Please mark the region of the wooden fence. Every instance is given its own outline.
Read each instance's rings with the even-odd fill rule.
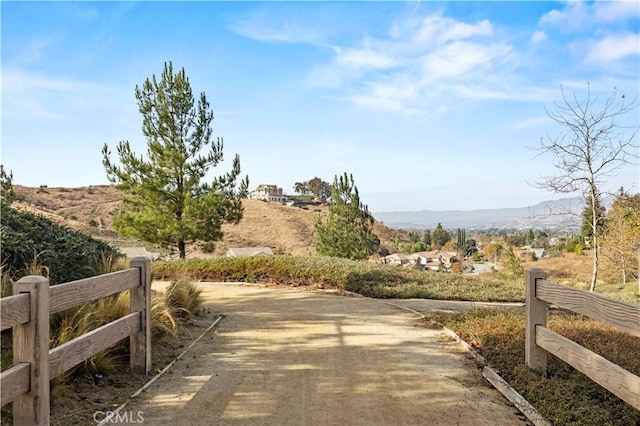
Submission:
[[[130,365],[133,372],[145,374],[149,372],[151,365],[150,302],[151,267],[149,258],[139,258],[131,260],[130,269],[49,287],[48,279],[41,276],[24,277],[14,284],[14,295],[0,299],[0,319],[1,331],[13,327],[13,366],[0,374],[0,398],[2,406],[13,401],[13,417],[15,425],[48,425],[50,416],[49,395],[49,381],[126,337],[130,337]],[[49,315],[124,291],[130,290],[130,314],[116,320],[52,349],[49,346]]]
[[[526,326],[525,357],[528,367],[545,372],[548,352],[564,361],[635,408],[640,410],[640,378],[597,354],[547,328],[547,311],[550,304],[608,324],[620,330],[640,337],[640,306],[616,301],[600,295],[546,281],[546,274],[540,269],[527,269],[526,280]]]

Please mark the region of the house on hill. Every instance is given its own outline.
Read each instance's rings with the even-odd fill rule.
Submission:
[[[273,255],[272,249],[268,247],[245,247],[241,248],[231,248],[227,250],[226,255],[227,257],[260,256],[264,256]]]
[[[249,198],[273,202],[283,202],[287,199],[283,194],[283,189],[275,185],[269,184],[260,184],[256,189],[249,194]]]
[[[442,269],[446,270],[450,270],[453,263],[457,261],[456,255],[457,254],[440,250],[433,250],[429,251],[418,252],[411,254],[418,264],[424,265],[425,269],[433,270],[437,271]]]

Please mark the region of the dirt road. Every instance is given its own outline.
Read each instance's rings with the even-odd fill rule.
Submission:
[[[376,300],[332,295],[309,291],[223,284],[205,284],[204,296],[211,311],[225,315],[222,321],[167,373],[151,386],[142,400],[134,400],[126,409],[144,416],[144,424],[155,425],[477,425],[525,425],[516,412],[498,392],[487,386],[472,362],[466,360],[458,345],[443,337],[440,331],[427,328],[412,314]]]

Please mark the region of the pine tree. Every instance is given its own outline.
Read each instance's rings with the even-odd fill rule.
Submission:
[[[424,242],[426,247],[429,248],[430,248],[432,244],[431,235],[431,231],[428,229],[424,231],[423,238],[423,242]]]
[[[124,194],[122,207],[114,218],[114,226],[121,235],[138,237],[145,241],[177,247],[181,258],[185,257],[187,244],[197,242],[213,242],[222,238],[221,226],[223,222],[238,223],[243,213],[241,198],[247,195],[248,178],[243,179],[238,189],[235,182],[240,174],[240,162],[238,154],[233,160],[231,171],[214,179],[210,184],[202,182],[208,170],[223,161],[223,141],[219,138],[213,143],[211,123],[214,117],[204,93],[200,95],[197,106],[184,68],[174,74],[171,62],[165,64],[160,80],[154,75],[151,80],[147,79],[141,87],[136,86],[135,94],[143,120],[142,129],[147,141],[147,158],[132,152],[128,141],[121,141],[117,147],[120,165],[111,162],[109,149],[106,143],[102,149],[103,161],[108,177]],[[208,152],[200,153],[208,147]]]
[[[436,227],[433,231],[431,235],[432,246],[436,249],[441,249],[447,242],[451,240],[451,235],[447,231],[443,229],[441,223],[438,223]]]
[[[467,255],[466,254],[467,249],[466,244],[466,230],[464,229],[459,229],[458,227],[457,231],[456,240],[456,249],[460,257]]]
[[[0,201],[9,205],[15,200],[16,196],[13,187],[13,174],[10,170],[8,173],[5,170],[3,165],[0,165]]]
[[[369,212],[367,206],[360,201],[359,193],[352,176],[345,173],[341,177],[335,177],[331,195],[333,204],[329,207],[329,214],[325,223],[318,214],[315,222],[316,246],[317,253],[321,255],[354,259],[364,259],[371,254],[377,251],[380,241],[373,232],[374,219]]]
[[[594,204],[592,198],[590,195],[586,197],[586,203],[582,213],[582,230],[581,235],[588,243],[593,238],[594,232],[594,225],[598,235],[602,234],[604,230],[606,211],[599,198],[596,196]],[[594,207],[595,205],[596,216],[594,219],[593,215]]]

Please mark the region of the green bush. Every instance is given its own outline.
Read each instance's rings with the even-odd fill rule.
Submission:
[[[0,221],[0,238],[2,242],[1,263],[7,269],[3,270],[15,281],[26,274],[25,269],[37,258],[38,263],[47,267],[51,284],[56,284],[85,278],[96,274],[95,265],[96,260],[108,256],[115,258],[120,256],[116,250],[106,243],[94,239],[79,232],[64,228],[43,217],[16,210],[1,202]]]
[[[578,235],[579,236],[576,236],[570,241],[566,244],[565,248],[567,253],[574,253],[578,255],[582,255],[585,248],[586,247],[582,236]]]

